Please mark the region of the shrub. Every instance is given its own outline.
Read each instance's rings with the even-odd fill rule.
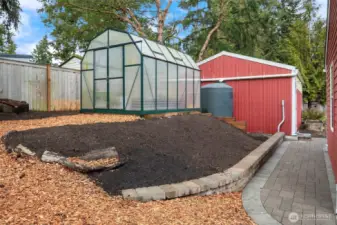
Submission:
[[[317,120],[324,121],[326,120],[325,113],[326,112],[320,112],[316,110],[310,109],[303,111],[302,114],[302,119],[305,120]]]

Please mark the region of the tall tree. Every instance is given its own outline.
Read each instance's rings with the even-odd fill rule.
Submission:
[[[73,54],[79,49],[87,47],[89,41],[99,32],[107,28],[113,28],[135,32],[139,35],[163,43],[167,41],[167,37],[172,37],[176,31],[171,23],[167,23],[168,13],[173,0],[142,0],[138,1],[130,0],[108,0],[104,1],[88,0],[38,0],[43,3],[43,7],[38,11],[46,15],[43,20],[45,24],[53,28],[52,35],[56,40],[52,43],[56,51],[56,57],[65,60]]]
[[[186,37],[184,41],[184,48],[193,48],[193,55],[200,61],[204,56],[207,49],[215,35],[218,31],[222,23],[224,23],[229,10],[228,11],[228,7],[233,1],[231,0],[185,0],[180,2],[180,7],[189,11],[185,18],[182,22],[184,29],[192,28],[191,34]],[[197,44],[199,46],[194,46]],[[189,45],[188,47],[185,45]],[[196,41],[194,40],[199,39]]]
[[[2,20],[2,24],[5,26],[6,30],[8,30],[12,27],[16,28],[17,30],[20,18],[20,10],[21,12],[20,4],[19,0],[0,0],[0,19]]]
[[[38,43],[32,53],[33,58],[33,62],[37,63],[38,64],[51,64],[52,62],[52,54],[50,51],[50,46],[48,42],[47,36],[45,35],[42,40]]]
[[[15,54],[16,49],[16,45],[12,39],[13,34],[12,33],[7,31],[4,25],[0,25],[0,53],[11,54]]]
[[[1,23],[0,28],[0,52],[5,53],[11,54],[15,53],[16,46],[13,41],[12,38],[13,34],[11,30],[13,29],[11,28],[17,29],[20,21],[20,10],[21,12],[19,0],[0,0],[0,19]]]

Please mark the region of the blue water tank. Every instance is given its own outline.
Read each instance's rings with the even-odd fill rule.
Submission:
[[[213,83],[201,87],[201,107],[203,112],[206,112],[211,113],[215,116],[224,117],[233,117],[233,88],[228,85],[224,83]]]

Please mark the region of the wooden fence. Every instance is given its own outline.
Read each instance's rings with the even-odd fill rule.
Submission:
[[[5,98],[28,102],[30,106],[30,110],[39,111],[71,111],[80,109],[80,71],[55,67],[48,65],[38,65],[31,63],[0,59],[0,98]]]

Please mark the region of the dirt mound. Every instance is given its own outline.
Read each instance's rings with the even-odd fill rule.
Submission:
[[[252,138],[243,132],[225,123],[209,117],[197,115],[189,115],[187,116],[178,116],[164,119],[144,120],[134,122],[118,123],[103,123],[83,125],[74,125],[37,129],[14,133],[6,139],[6,146],[15,146],[21,144],[33,150],[40,156],[46,150],[56,152],[66,156],[73,157],[82,155],[91,150],[115,146],[118,152],[128,158],[128,162],[120,169],[89,174],[93,179],[107,191],[112,194],[116,194],[122,189],[173,183],[196,178],[222,171],[232,166],[257,147],[262,142]]]

